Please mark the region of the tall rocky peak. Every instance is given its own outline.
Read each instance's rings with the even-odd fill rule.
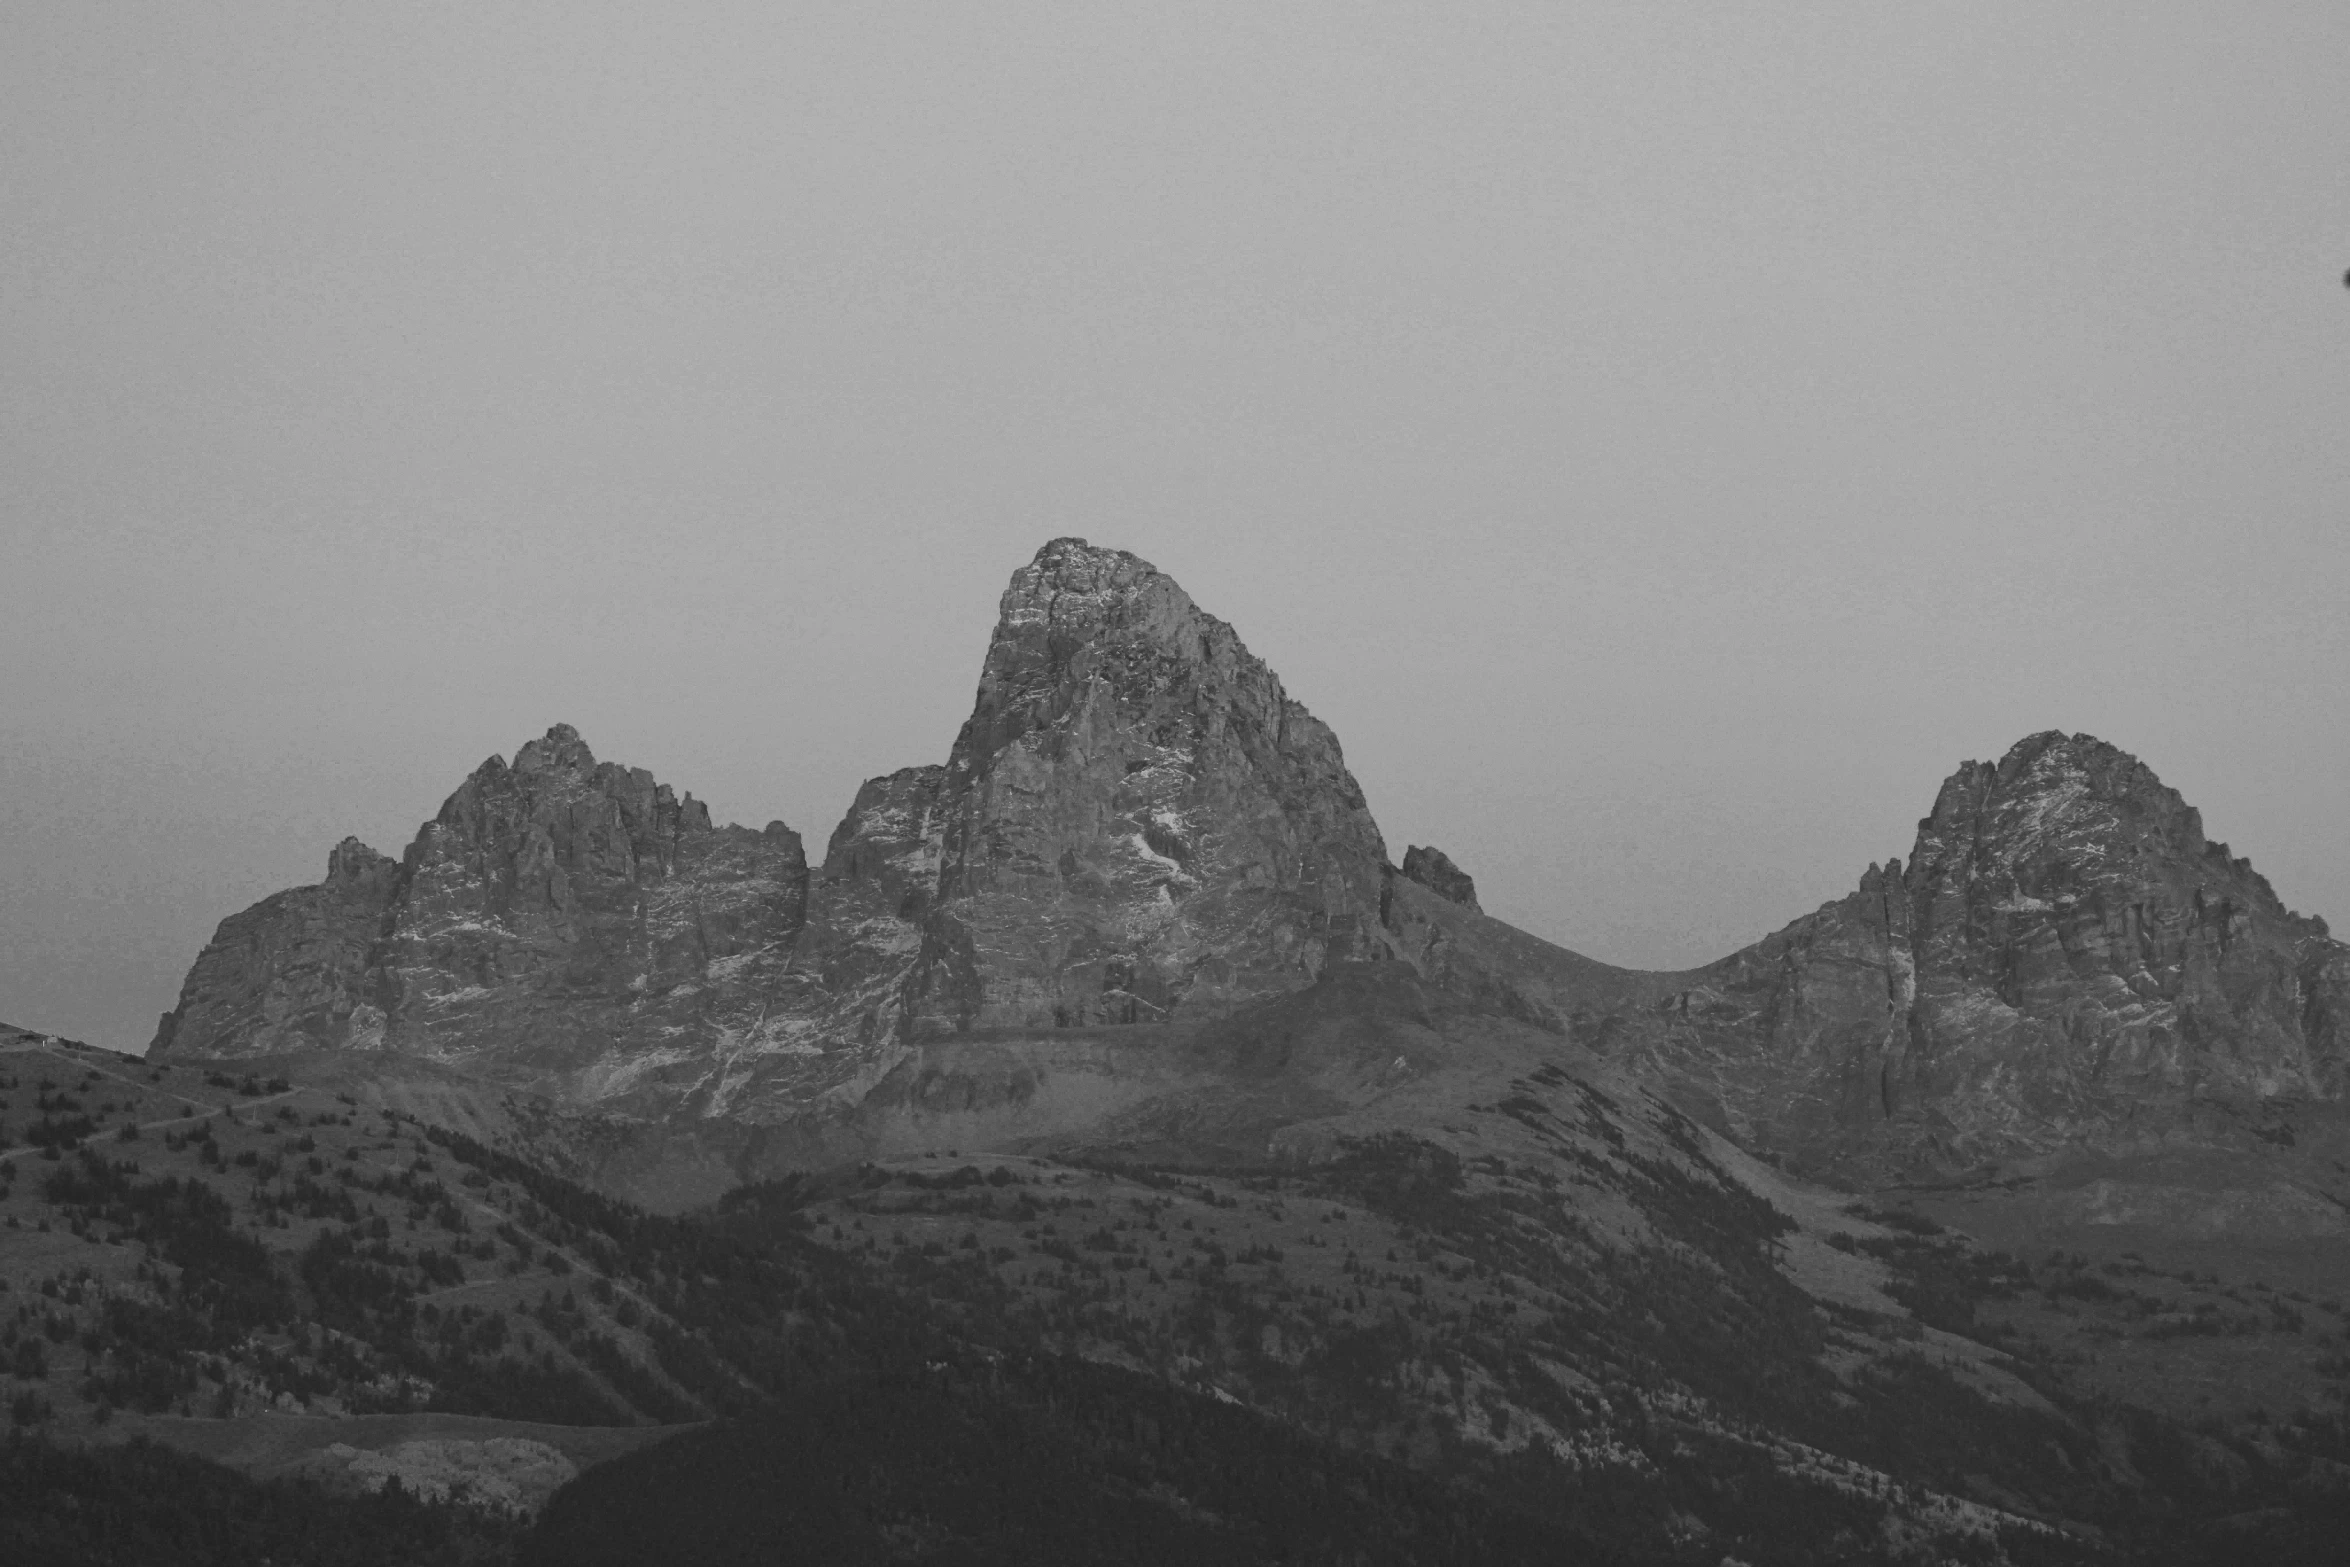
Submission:
[[[688,794],[682,799],[645,770],[598,762],[575,729],[559,724],[517,750],[511,765],[491,756],[449,797],[406,854],[410,876],[457,874],[464,898],[501,913],[563,918],[579,889],[657,883],[679,869],[680,859],[706,846],[714,832],[706,806]],[[759,836],[773,853],[805,869],[798,837],[778,821]],[[718,835],[739,841],[749,830],[729,827]]]
[[[1911,861],[1913,872],[1930,880],[1950,874],[1963,864],[1968,877],[2031,879],[2099,865],[2117,855],[2147,869],[2162,863],[2195,867],[2208,851],[2199,814],[2138,759],[2094,737],[2047,731],[2021,739],[1996,763],[1968,761],[1943,784],[1930,815],[1922,821]]]
[[[2284,939],[2326,936],[2325,922],[2287,910],[2265,878],[2221,843],[2206,839],[2200,814],[2138,759],[2091,736],[2045,732],[2018,742],[1997,764],[1968,762],[1944,784],[1932,815],[1921,822],[1907,880],[1913,894],[1962,886],[2011,886],[2026,900],[2040,894],[2077,903],[2134,888],[2159,889],[2170,904],[2192,903],[2199,894],[2238,923],[2254,923]]]
[[[449,797],[396,863],[352,839],[333,850],[324,883],[279,894],[224,922],[189,974],[178,1007],[162,1021],[154,1047],[192,1054],[247,1055],[318,1046],[393,1047],[457,1061],[488,1055],[539,1076],[617,1066],[629,1047],[709,1026],[758,1004],[743,989],[797,934],[805,915],[808,876],[799,837],[778,821],[763,831],[711,825],[706,808],[640,770],[599,762],[573,728],[559,724],[505,761],[491,756]]]
[[[2199,814],[2138,759],[2091,736],[2048,732],[2024,738],[1995,763],[1969,761],[1948,779],[1920,827],[1907,865],[1872,866],[1856,892],[1715,966],[1663,1008],[1658,1053],[1691,1082],[1706,1074],[1736,1129],[1767,1145],[1820,1157],[1871,1147],[1947,1165],[2099,1137],[2163,1135],[2196,1102],[2342,1098],[2350,1074],[2350,950],[2330,939],[2323,922],[2291,913],[2252,866],[2205,838]]]
[[[2018,1049],[2032,1047],[2051,1102],[2109,1091],[2177,1090],[2244,1097],[2338,1097],[2343,1088],[2342,1040],[2324,1008],[2342,951],[2319,922],[2293,914],[2252,866],[2204,837],[2200,815],[2137,759],[2089,736],[2048,733],[2021,741],[1995,766],[1971,764],[1950,780],[1919,833],[1904,883],[1926,1038],[1988,1035],[1975,1015],[1987,1000]]]
[[[938,791],[940,871],[912,998],[918,1028],[1044,1027],[1157,1020],[1303,986],[1332,958],[1367,954],[1375,938],[1384,845],[1332,733],[1295,701],[1226,623],[1200,610],[1174,581],[1136,556],[1069,538],[1053,540],[1011,578],[986,658],[974,711],[956,741]]]

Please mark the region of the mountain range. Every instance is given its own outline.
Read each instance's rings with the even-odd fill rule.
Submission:
[[[1470,869],[1421,844],[1393,857],[1331,732],[1228,627],[1134,555],[1064,538],[1011,576],[967,721],[938,762],[867,781],[812,864],[799,833],[726,825],[646,770],[604,761],[557,724],[506,759],[490,757],[394,859],[346,838],[325,875],[223,920],[162,1020],[140,1075],[65,1055],[57,1041],[0,1042],[84,1074],[69,1111],[43,1078],[40,1121],[17,1129],[49,1153],[237,1106],[287,1102],[233,1163],[218,1143],[174,1145],[191,1181],[247,1168],[254,1248],[236,1252],[249,1287],[279,1303],[240,1328],[156,1235],[149,1270],[174,1264],[224,1419],[315,1399],[340,1418],[362,1409],[592,1423],[747,1415],[556,1494],[532,1559],[627,1560],[610,1542],[704,1527],[696,1474],[848,1473],[910,1431],[1013,1422],[1126,1529],[1137,1498],[1181,1521],[1188,1559],[1389,1559],[1371,1543],[1311,1544],[1268,1498],[1165,1433],[1241,1421],[1215,1441],[1290,1457],[1426,1533],[1394,1560],[2319,1560],[2350,1514],[2350,948],[2287,908],[2145,764],[2101,739],[2030,734],[1995,762],[1964,763],[1921,819],[1908,855],[1753,945],[1691,970],[1631,971],[1583,957],[1483,913]],[[997,1560],[956,1552],[994,1535],[938,1498],[986,1469],[968,1450],[927,1500],[824,1516],[877,1560]],[[164,1198],[51,1177],[39,1224],[102,1261]],[[86,1332],[89,1387],[116,1387],[119,1327]],[[496,1225],[500,1243],[394,1244],[408,1230]],[[285,1324],[336,1305],[333,1335]]]
[[[1346,964],[1399,964],[1426,983],[1642,1071],[1692,1117],[1794,1170],[1867,1179],[1964,1172],[2075,1147],[2126,1151],[2284,1105],[2339,1103],[2350,1049],[2350,949],[2292,910],[2138,759],[2087,735],[2036,734],[1946,780],[1906,859],[1868,867],[1853,893],[1710,965],[1678,974],[1619,970],[1483,916],[1470,878],[1434,847],[1390,856],[1334,736],[1226,626],[1138,557],[1061,538],[1016,573],[1004,595],[973,709],[942,766],[910,767],[865,783],[813,868],[792,829],[713,826],[705,806],[638,769],[599,761],[568,725],[481,765],[394,861],[351,839],[332,850],[323,882],[276,895],[224,922],[156,1032],[157,1056],[226,1059],[313,1049],[392,1052],[677,1135],[726,1125],[741,1176],[832,1156],[881,1106],[951,1091],[960,1041],[1029,1041],[1041,1075],[1058,1040],[1080,1064],[1105,1045],[1130,1053],[1313,984]],[[963,1087],[984,1096],[1039,1091],[991,1082]]]

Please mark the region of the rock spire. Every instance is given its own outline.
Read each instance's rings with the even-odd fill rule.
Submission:
[[[942,859],[936,909],[926,928],[916,1014],[927,1028],[1071,1026],[1155,1021],[1306,985],[1329,958],[1367,955],[1376,926],[1384,845],[1332,732],[1292,699],[1226,623],[1200,610],[1174,581],[1137,556],[1066,537],[1049,542],[1006,588],[972,715],[955,742],[941,785]]]

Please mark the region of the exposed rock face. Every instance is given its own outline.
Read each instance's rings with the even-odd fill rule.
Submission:
[[[1648,1014],[1619,1020],[1678,1081],[1684,1098],[1714,1107],[1743,1138],[1818,1161],[1867,1153],[1953,1164],[2052,1147],[2067,1140],[2163,1136],[2193,1103],[2342,1098],[2350,1048],[2350,952],[2320,922],[2292,914],[2250,865],[2204,837],[2199,815],[2137,759],[2089,736],[2046,733],[2022,740],[1996,764],[1969,762],[1945,783],[1907,863],[1870,868],[1856,892],[1710,968]]]
[[[1400,867],[1400,873],[1454,903],[1482,912],[1476,897],[1473,879],[1459,868],[1440,850],[1431,846],[1409,846]]]
[[[986,660],[975,710],[955,743],[939,796],[945,824],[936,911],[928,921],[913,1006],[928,1029],[1148,1022],[1303,987],[1329,962],[1374,950],[1385,847],[1330,730],[1305,711],[1225,623],[1199,610],[1173,581],[1133,555],[1061,538],[1013,576]]]

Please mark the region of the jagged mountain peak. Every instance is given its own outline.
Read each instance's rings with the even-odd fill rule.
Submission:
[[[590,814],[617,809],[632,839],[650,833],[673,841],[678,834],[716,831],[706,804],[659,781],[646,769],[597,759],[591,747],[571,725],[559,723],[517,748],[510,763],[493,753],[447,799],[418,840],[422,844],[437,830],[468,836],[502,832],[517,814],[543,819],[554,832],[566,831],[557,820],[586,800]],[[780,822],[771,822],[766,830],[771,835],[790,831]]]
[[[1127,551],[1093,546],[1082,538],[1066,537],[1050,541],[1025,565],[1014,571],[1000,602],[996,641],[1034,626],[1068,639],[1081,641],[1111,619],[1169,629],[1197,608],[1176,582],[1147,561]],[[1136,608],[1148,604],[1148,611],[1137,615]]]
[[[1921,820],[1907,875],[1912,892],[1953,875],[2064,889],[2132,878],[2214,885],[2262,914],[2324,931],[2323,922],[2293,914],[2247,860],[2232,858],[2227,845],[2206,839],[2201,813],[2138,757],[2097,737],[2051,730],[2020,739],[1996,763],[1967,761],[1943,783],[1931,815]]]
[[[970,718],[957,738],[938,794],[940,878],[915,991],[918,1025],[927,1029],[1152,1021],[1308,984],[1327,957],[1361,955],[1376,919],[1385,847],[1334,735],[1299,704],[1226,623],[1199,609],[1179,585],[1138,556],[1065,537],[1047,544],[1008,584]]]
[[[525,774],[557,769],[576,772],[588,772],[598,765],[593,752],[574,727],[564,723],[557,723],[549,728],[542,737],[527,742],[516,751],[509,766],[511,771]]]
[[[1025,734],[1081,724],[1100,698],[1145,702],[1155,694],[1244,703],[1258,722],[1277,730],[1290,704],[1277,677],[1247,651],[1230,625],[1200,610],[1176,581],[1134,554],[1065,537],[1051,542],[1011,576],[983,666],[975,708],[949,759],[950,771],[965,772]],[[1218,690],[1196,691],[1203,680]]]
[[[1986,845],[1993,854],[2009,862],[2038,853],[2089,848],[2127,823],[2152,831],[2165,845],[2190,856],[2203,853],[2201,816],[2137,757],[2093,736],[2051,730],[2020,739],[1996,762],[1967,761],[1944,782],[1931,814],[1921,823],[1921,841],[1930,837],[1939,845],[1962,839]]]
[[[706,807],[640,770],[598,760],[571,726],[558,724],[516,750],[512,765],[491,756],[444,801],[396,862],[349,837],[330,853],[325,881],[280,893],[224,921],[190,972],[176,1008],[162,1019],[152,1049],[235,1057],[318,1047],[392,1048],[455,1062],[494,1060],[526,1082],[557,1082],[633,1041],[653,1042],[761,1005],[729,993],[758,983],[764,955],[797,934],[804,911],[807,871],[799,837],[778,821],[763,832],[711,825]]]
[[[2098,1139],[2171,1136],[2200,1103],[2340,1098],[2350,1083],[2350,949],[2329,939],[2324,922],[2291,913],[2251,865],[2205,837],[2200,813],[2135,756],[2091,735],[2044,731],[2021,739],[1996,762],[1968,761],[1948,777],[1908,859],[1870,867],[1855,892],[1703,972],[1703,983],[1669,1000],[1652,1023],[1653,1054],[1742,1139],[1810,1159],[1878,1157],[1950,1167]]]

